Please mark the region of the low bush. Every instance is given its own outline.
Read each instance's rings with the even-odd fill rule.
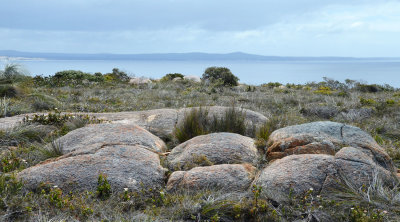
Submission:
[[[278,82],[268,82],[270,83],[265,83],[260,86],[265,87],[272,89],[277,87],[282,86],[282,84]]]
[[[376,104],[377,102],[373,99],[366,99],[362,97],[361,96],[359,100],[361,105],[364,106],[372,106]]]
[[[327,95],[331,95],[334,91],[329,87],[325,86],[321,86],[317,89],[319,90],[315,90],[314,93],[319,94]]]
[[[254,129],[246,125],[245,120],[245,114],[243,110],[240,110],[234,107],[231,107],[224,112],[221,117],[217,115],[209,116],[209,111],[205,108],[199,107],[201,108],[193,108],[190,112],[186,113],[183,120],[181,124],[175,127],[174,134],[175,138],[180,142],[183,142],[200,135],[217,132],[228,132],[235,133],[243,135],[252,136],[254,135]]]
[[[280,122],[278,118],[274,117],[272,117],[259,128],[256,133],[256,138],[255,145],[259,148],[265,148],[267,145],[267,143],[272,132],[280,128]]]
[[[16,97],[20,95],[21,95],[21,91],[18,87],[11,85],[0,85],[0,97],[4,97],[11,98]]]
[[[214,82],[218,80],[221,80],[223,85],[226,86],[237,86],[238,84],[239,78],[234,75],[228,68],[224,67],[210,67],[206,69],[202,77],[203,80],[209,80],[210,82]]]
[[[200,135],[208,134],[209,132],[208,126],[209,126],[208,114],[208,110],[204,108],[201,107],[197,109],[195,108],[191,109],[191,111],[185,114],[182,124],[174,128],[174,135],[176,139],[180,142],[183,142]]]
[[[339,112],[339,111],[336,107],[332,106],[322,106],[316,105],[314,104],[300,109],[300,113],[306,116],[312,116],[324,119],[329,119],[335,117]]]
[[[170,73],[168,74],[167,74],[163,77],[162,77],[160,81],[163,82],[170,81],[176,78],[178,78],[183,79],[184,77],[185,76],[179,73]]]
[[[246,135],[247,125],[246,127],[245,118],[245,114],[243,110],[236,109],[235,107],[230,107],[230,108],[226,110],[223,116],[221,117],[214,116],[211,123],[210,122],[210,127],[209,127],[211,132],[228,132],[235,133],[243,135]]]
[[[66,114],[62,114],[59,112],[54,112],[56,113],[40,114],[42,115],[36,114],[34,114],[33,117],[25,116],[23,119],[23,123],[27,124],[31,124],[36,123],[43,125],[54,125],[60,127],[64,126],[67,122],[75,121],[79,126],[83,126],[87,124],[94,124],[103,122],[104,121],[96,118],[97,117],[86,115],[81,114],[79,115]]]

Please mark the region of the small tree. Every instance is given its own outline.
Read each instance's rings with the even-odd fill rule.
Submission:
[[[22,79],[26,76],[20,65],[16,64],[6,64],[4,68],[4,70],[0,70],[0,81],[3,80],[11,82],[17,81]]]
[[[167,74],[163,77],[162,77],[160,81],[163,82],[171,81],[172,80],[176,78],[178,78],[183,79],[184,77],[184,75],[179,73],[171,73]]]
[[[208,80],[212,82],[214,82],[218,80],[222,80],[224,86],[237,86],[239,78],[234,75],[228,68],[224,67],[210,67],[206,69],[202,77],[203,80]]]

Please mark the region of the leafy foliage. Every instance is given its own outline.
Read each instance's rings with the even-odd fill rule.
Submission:
[[[111,194],[111,186],[109,183],[105,174],[99,174],[98,179],[97,191],[97,195],[100,199],[104,200],[109,198]]]
[[[197,136],[217,132],[228,132],[241,134],[246,135],[247,130],[247,126],[245,122],[245,113],[241,110],[231,107],[225,111],[221,117],[215,115],[211,117],[209,115],[209,111],[206,109],[201,107],[199,108],[194,108],[188,113],[186,113],[184,118],[181,124],[175,127],[174,134],[175,138],[180,142],[183,142]]]
[[[208,80],[212,82],[214,82],[218,80],[222,80],[222,85],[227,86],[237,86],[238,84],[239,78],[234,75],[228,68],[224,67],[210,67],[206,69],[202,77],[203,80]]]
[[[183,79],[184,77],[185,76],[179,73],[170,73],[168,74],[167,74],[163,77],[162,77],[160,81],[163,82],[170,81],[176,78],[178,78]]]

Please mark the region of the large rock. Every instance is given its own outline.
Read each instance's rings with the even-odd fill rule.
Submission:
[[[383,186],[387,186],[392,187],[398,183],[398,180],[394,172],[387,169],[378,164],[374,156],[370,150],[366,149],[362,149],[351,147],[343,147],[335,156],[335,164],[339,174],[346,184],[350,185],[357,189],[364,185],[367,187],[378,180],[381,181]]]
[[[165,152],[166,146],[162,140],[140,127],[132,124],[112,124],[107,123],[103,124],[95,124],[86,126],[75,130],[56,140],[55,144],[61,147],[63,154],[74,152],[78,152],[83,153],[88,152],[92,152],[92,150],[100,149],[104,146],[113,145],[141,145],[152,151],[159,152]]]
[[[393,164],[389,156],[384,149],[380,147],[370,135],[359,128],[340,123],[324,121],[291,126],[279,129],[273,132],[269,138],[268,144],[267,157],[270,160],[278,159],[284,156],[295,154],[305,154],[309,153],[320,154],[328,154],[333,155],[343,147],[350,146],[361,149],[369,149],[379,165],[390,171],[394,171]]]
[[[142,127],[146,129],[157,136],[165,138],[171,136],[172,133],[178,118],[178,111],[175,109],[157,109],[153,110],[139,111],[129,112],[107,113],[82,113],[78,112],[72,113],[68,113],[62,112],[61,115],[69,114],[74,115],[86,115],[100,119],[110,123],[114,123],[135,124]],[[47,113],[29,113],[11,117],[0,118],[0,130],[6,130],[13,127],[17,126],[21,124],[24,117],[29,117],[31,118],[35,115],[47,115]]]
[[[333,156],[320,154],[305,154],[301,155],[291,155],[277,160],[273,162],[262,171],[257,179],[256,179],[254,184],[262,187],[262,196],[272,199],[278,202],[284,202],[289,200],[290,192],[293,195],[301,195],[312,189],[314,193],[320,193],[323,187],[325,180],[328,175],[336,174],[335,163],[335,159]]]
[[[110,113],[96,113],[90,114],[98,118],[106,120],[112,123],[122,123],[135,124],[142,127],[146,129],[150,132],[162,138],[167,138],[171,136],[178,118],[178,111],[174,109],[155,109],[157,110],[152,110],[132,112]]]
[[[289,192],[296,196],[301,196],[311,189],[314,195],[323,194],[328,195],[348,189],[357,191],[366,186],[366,188],[380,184],[384,187],[392,188],[399,182],[395,172],[388,170],[378,164],[371,150],[351,147],[343,147],[335,156],[322,154],[311,154],[291,155],[274,161],[270,165],[263,169],[259,177],[255,180],[255,184],[262,187],[264,196],[279,202],[284,202],[289,201]]]
[[[152,82],[149,78],[143,77],[133,77],[135,78],[131,78],[129,81],[129,84],[148,84]]]
[[[8,117],[0,118],[0,130],[7,130],[16,127],[20,125],[24,117],[23,115],[17,115],[19,116]]]
[[[184,76],[184,80],[187,80],[199,83],[201,82],[201,78],[197,76],[189,75],[188,76]]]
[[[164,179],[165,169],[161,167],[159,156],[148,148],[141,145],[104,145],[96,149],[94,149],[89,152],[83,153],[76,152],[65,155],[58,158],[49,160],[24,170],[18,174],[18,178],[25,182],[27,189],[36,189],[42,183],[46,183],[55,186],[55,185],[66,191],[83,191],[87,190],[92,191],[96,190],[97,185],[97,181],[99,174],[105,174],[113,190],[118,192],[122,192],[124,188],[128,188],[129,190],[138,192],[144,189],[152,188],[153,190],[161,189],[164,184]]]
[[[197,166],[201,166],[217,164],[242,163],[249,163],[255,165],[259,162],[259,155],[253,139],[238,134],[230,133],[213,133],[206,135],[198,136],[183,143],[174,148],[168,156],[168,164],[170,169],[175,170],[187,170]]]
[[[218,165],[203,167],[198,167],[194,168],[189,171],[176,171],[172,173],[168,181],[167,186],[167,191],[178,190],[185,190],[196,191],[200,190],[209,189],[220,190],[228,192],[235,191],[246,191],[249,187],[253,180],[255,175],[256,168],[248,164],[221,164],[223,165]]]
[[[186,113],[189,113],[192,108],[183,108],[181,109],[160,109],[141,111],[128,112],[108,113],[61,113],[61,114],[84,115],[92,116],[110,123],[116,123],[135,124],[144,128],[159,137],[164,138],[169,138],[172,134],[175,126],[178,122],[181,123]],[[30,113],[28,114],[24,114],[12,117],[0,118],[0,130],[5,130],[19,125],[25,116],[32,117],[36,114],[39,115],[46,115],[46,113]],[[243,109],[246,117],[245,119],[250,129],[254,125],[258,127],[268,120],[266,117],[259,113],[245,109]],[[210,120],[215,115],[219,117],[223,116],[229,107],[213,106],[203,108],[208,108]],[[242,109],[237,108],[237,110],[242,110]]]

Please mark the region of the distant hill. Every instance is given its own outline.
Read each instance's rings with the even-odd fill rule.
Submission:
[[[10,50],[0,50],[0,57],[21,58],[36,59],[59,60],[160,60],[193,61],[197,60],[201,61],[214,60],[240,60],[263,61],[335,61],[358,60],[380,60],[397,59],[395,58],[364,58],[342,57],[292,57],[270,56],[266,56],[251,54],[240,52],[229,53],[225,54],[207,53],[194,52],[192,53],[162,53],[140,54],[110,54],[106,53],[92,54],[70,53],[47,53],[25,52]]]

